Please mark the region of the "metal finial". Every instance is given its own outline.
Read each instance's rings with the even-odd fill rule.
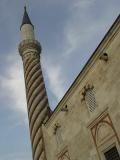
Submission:
[[[26,12],[27,8],[29,8],[28,5],[29,7],[28,3],[29,4],[28,0],[25,0],[25,7],[24,8]]]
[[[27,9],[26,4],[24,7],[25,12]]]

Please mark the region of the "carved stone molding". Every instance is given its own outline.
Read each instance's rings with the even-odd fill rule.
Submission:
[[[104,143],[108,140],[113,136],[117,136],[115,137],[118,138],[117,135],[117,134],[114,127],[110,117],[108,113],[106,116],[101,119],[91,128],[91,132],[94,139],[94,141],[97,147],[98,147]],[[119,142],[119,139],[118,140]]]
[[[110,141],[114,139],[118,142],[119,146],[120,144],[119,138],[113,124],[109,114],[107,111],[108,110],[104,110],[106,111],[101,114],[94,120],[92,122],[88,127],[91,131],[91,132],[95,146],[99,156],[99,159],[101,159],[100,156],[100,148],[104,146],[104,145],[109,143],[112,142]]]
[[[68,151],[64,152],[58,159],[59,160],[70,160],[70,157]]]
[[[41,51],[41,47],[40,43],[36,40],[23,40],[19,45],[19,52],[21,56],[23,55],[26,50],[35,49],[40,55]]]
[[[67,145],[65,148],[64,146],[64,149],[57,155],[58,159],[59,160],[70,160],[70,157]]]

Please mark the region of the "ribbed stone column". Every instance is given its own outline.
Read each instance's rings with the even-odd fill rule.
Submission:
[[[47,121],[46,120],[49,118],[50,114],[50,110],[48,102],[48,100],[44,83],[44,81],[41,68],[40,59],[41,48],[40,43],[36,40],[35,39],[34,31],[34,27],[29,17],[27,11],[25,6],[24,13],[22,23],[20,29],[21,31],[22,41],[19,46],[19,52],[22,58],[24,70],[24,74],[26,91],[26,95],[28,111],[29,124],[31,141],[32,146],[33,160],[46,160],[43,135],[42,130],[42,123]]]
[[[41,48],[39,42],[35,40],[24,40],[20,43],[19,48],[20,55],[22,56],[22,57],[24,69],[25,84],[26,88],[26,95],[28,111],[29,122],[30,132],[32,147],[33,156],[33,160],[45,160],[45,153],[43,141],[42,131],[41,127],[42,123],[46,121],[50,114],[50,111],[44,83],[41,67],[40,62],[40,58]]]

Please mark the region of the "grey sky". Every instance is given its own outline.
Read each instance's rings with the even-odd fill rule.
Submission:
[[[120,0],[40,0],[29,0],[29,4],[28,8],[31,19],[35,27],[36,37],[40,42],[42,46],[42,52],[41,59],[46,85],[48,95],[51,108],[54,109],[58,102],[63,96],[78,74],[103,37],[119,14],[120,8]],[[20,57],[17,50],[20,39],[20,30],[19,30],[23,14],[24,0],[17,1],[15,0],[1,0],[0,3],[0,91],[0,124],[1,128],[0,137],[0,160],[31,160],[31,150],[29,138],[27,115],[25,97],[24,81],[21,58]]]

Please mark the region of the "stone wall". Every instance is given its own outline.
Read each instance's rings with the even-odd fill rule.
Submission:
[[[119,153],[120,149],[120,112],[120,17],[119,17],[97,49],[83,70],[76,79],[75,81],[63,98],[58,105],[56,109],[46,125],[43,125],[43,129],[45,144],[47,159],[50,160],[61,160],[65,159],[78,160],[94,160],[105,159],[104,152],[113,146],[116,146]],[[87,100],[86,96],[88,93],[88,100],[93,108],[92,112],[90,111],[89,106],[86,102]],[[95,102],[92,102],[93,98],[89,97],[95,95]],[[92,95],[87,92],[91,90],[94,91]]]

